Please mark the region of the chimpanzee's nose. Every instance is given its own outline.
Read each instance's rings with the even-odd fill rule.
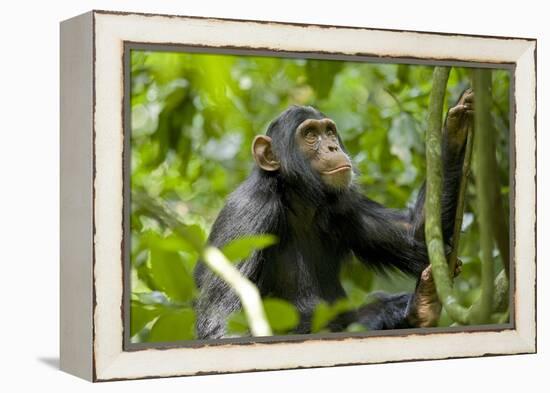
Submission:
[[[330,145],[328,146],[329,152],[337,152],[339,149],[337,145]]]

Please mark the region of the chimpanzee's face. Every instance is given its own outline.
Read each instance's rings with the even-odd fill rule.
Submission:
[[[327,118],[321,119],[308,119],[302,122],[297,128],[295,134],[296,144],[302,153],[310,163],[312,170],[319,174],[324,184],[335,189],[343,189],[350,186],[352,178],[352,167],[351,160],[341,147],[336,125],[331,119]]]
[[[329,189],[336,190],[345,190],[351,185],[353,172],[351,161],[344,149],[341,140],[338,135],[336,123],[314,108],[310,107],[291,106],[271,123],[266,135],[257,135],[252,144],[252,152],[257,165],[266,172],[279,172],[283,178],[301,191],[317,187],[317,183],[321,183]],[[314,192],[324,192],[321,188]]]

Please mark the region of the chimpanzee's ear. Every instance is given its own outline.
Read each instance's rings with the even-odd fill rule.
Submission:
[[[272,140],[270,137],[263,135],[257,135],[252,144],[252,153],[256,162],[258,166],[264,170],[269,171],[277,171],[280,167],[280,163],[276,158],[272,150]]]

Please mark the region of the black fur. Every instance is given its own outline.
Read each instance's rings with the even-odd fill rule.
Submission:
[[[259,287],[261,295],[286,299],[296,306],[301,315],[301,322],[295,333],[310,333],[310,319],[315,306],[321,301],[333,302],[346,296],[338,277],[341,266],[354,255],[368,266],[379,271],[393,268],[417,277],[428,264],[427,250],[423,238],[423,215],[424,193],[422,189],[414,207],[404,212],[386,208],[362,195],[355,185],[344,191],[335,191],[326,187],[296,146],[294,132],[299,124],[309,118],[321,119],[327,117],[314,108],[291,106],[270,124],[266,134],[272,138],[273,151],[281,164],[281,170],[274,172],[268,172],[256,167],[248,178],[229,197],[213,226],[209,239],[210,244],[220,247],[232,240],[246,235],[269,233],[279,237],[279,244],[258,252],[239,265],[239,271]],[[197,331],[199,339],[223,337],[226,333],[226,320],[230,313],[240,308],[240,302],[235,293],[203,264],[199,262],[195,274],[201,292],[197,306]],[[413,294],[379,296],[379,301],[361,308],[344,324],[331,328],[338,331],[354,319],[371,329],[383,329],[407,326],[406,319]],[[445,184],[442,219],[445,237],[448,241],[452,232],[458,183],[461,165],[460,154],[452,156],[444,149]]]

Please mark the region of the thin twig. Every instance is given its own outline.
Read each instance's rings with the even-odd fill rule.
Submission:
[[[257,287],[240,273],[231,263],[220,250],[214,247],[207,247],[203,253],[204,262],[208,265],[210,269],[224,280],[235,292],[241,301],[242,307],[245,312],[252,335],[257,336],[271,336],[272,332],[266,316],[260,294]]]

